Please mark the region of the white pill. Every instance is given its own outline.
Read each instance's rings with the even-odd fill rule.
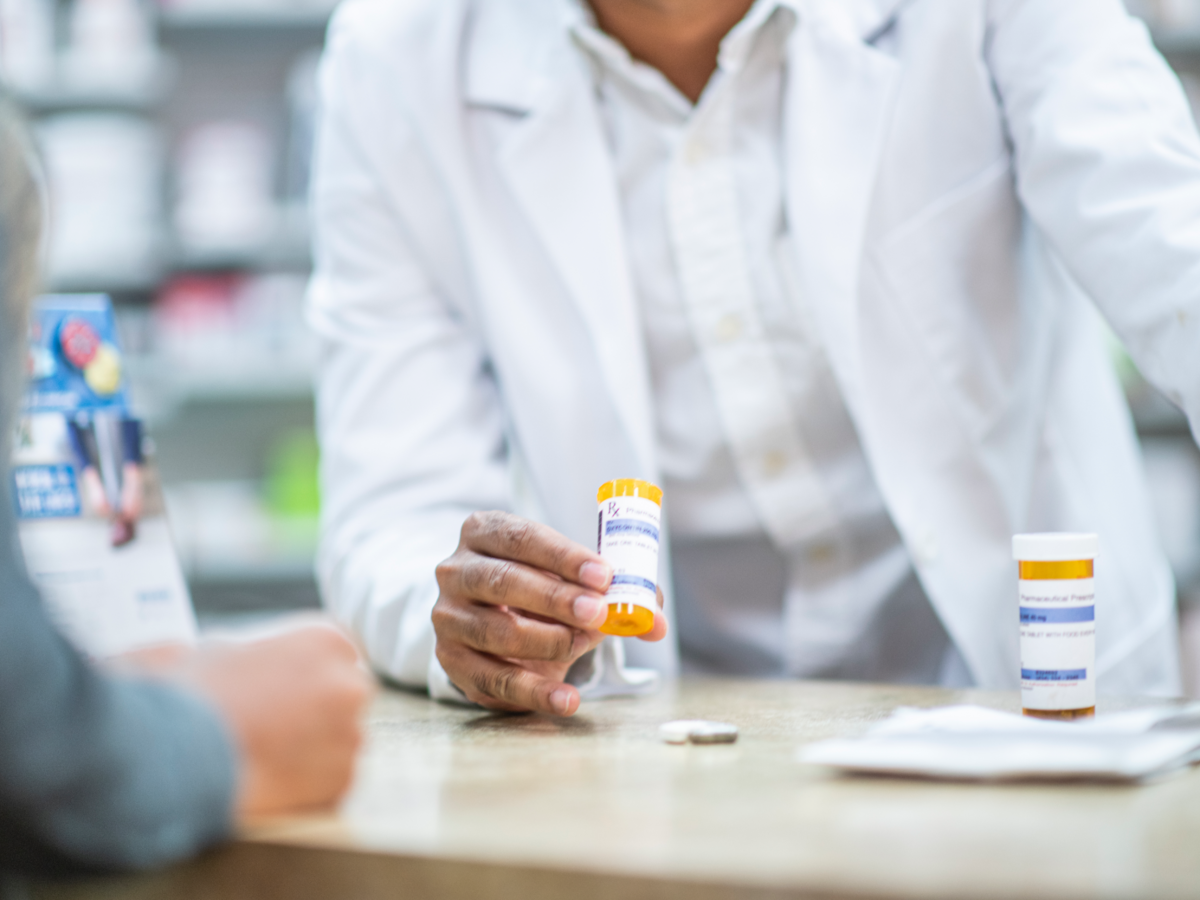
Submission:
[[[722,743],[731,743],[737,740],[738,728],[733,724],[703,720],[678,720],[663,724],[659,729],[660,739],[669,744],[685,744],[689,742],[697,744]]]

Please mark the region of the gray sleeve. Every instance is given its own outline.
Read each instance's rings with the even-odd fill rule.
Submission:
[[[55,631],[16,557],[6,489],[0,495],[0,641],[0,870],[32,871],[69,868],[139,868],[163,864],[194,853],[229,834],[235,775],[232,745],[214,711],[197,698],[163,684],[104,677],[89,666]]]
[[[197,851],[229,834],[235,781],[234,749],[215,712],[199,699],[164,684],[106,677],[89,666],[54,630],[19,558],[7,464],[12,418],[21,380],[27,302],[36,278],[40,204],[27,142],[18,119],[0,94],[0,871],[64,870],[71,868],[137,868],[165,863]]]

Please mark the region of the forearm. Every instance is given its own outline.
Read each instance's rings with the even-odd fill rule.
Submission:
[[[161,684],[112,683],[103,685],[104,700],[88,702],[103,713],[87,716],[56,734],[48,730],[36,744],[41,752],[35,759],[6,760],[0,844],[3,848],[0,868],[24,871],[119,870],[158,867],[193,855],[230,834],[235,769],[231,747],[216,718],[199,702]]]
[[[33,589],[6,559],[0,571],[0,869],[137,868],[164,864],[200,850],[229,833],[235,782],[233,749],[215,713],[197,699],[162,684],[107,678],[90,667],[52,628]],[[5,548],[12,533],[4,527]]]

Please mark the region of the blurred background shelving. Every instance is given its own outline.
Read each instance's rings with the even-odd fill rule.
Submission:
[[[301,299],[310,264],[306,199],[317,59],[333,3],[323,0],[0,0],[0,69],[33,118],[45,159],[54,213],[49,275],[52,289],[109,291],[116,299],[136,403],[153,433],[180,552],[202,617],[239,611],[316,605],[312,568],[317,506],[312,410],[313,344],[301,321]],[[1200,457],[1182,414],[1143,380],[1115,338],[1111,350],[1141,435],[1158,518],[1179,582],[1182,618],[1191,658],[1200,660]],[[1195,107],[1200,108],[1200,0],[1128,0],[1182,79]],[[1189,672],[1192,692],[1200,695],[1199,670]]]
[[[307,190],[317,59],[333,3],[314,0],[0,0],[0,63],[5,81],[33,120],[50,187],[52,215],[48,276],[51,291],[105,291],[115,298],[136,408],[146,419],[155,443],[180,556],[202,619],[245,610],[309,607],[318,604],[312,569],[318,503],[312,397],[315,347],[300,318],[302,297],[310,266]]]

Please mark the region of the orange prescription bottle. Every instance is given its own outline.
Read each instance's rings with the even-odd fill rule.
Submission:
[[[1013,553],[1019,567],[1020,647],[1021,685],[1023,714],[1040,718],[1071,719],[1095,714],[1095,612],[1094,561],[1099,544],[1096,534],[1049,533],[1018,535],[1013,537]]]
[[[607,596],[609,602],[607,619],[600,628],[602,633],[618,636],[636,636],[652,630],[656,607],[662,490],[654,484],[638,479],[619,479],[602,484],[597,493],[598,511],[598,553],[613,566],[614,575]]]

